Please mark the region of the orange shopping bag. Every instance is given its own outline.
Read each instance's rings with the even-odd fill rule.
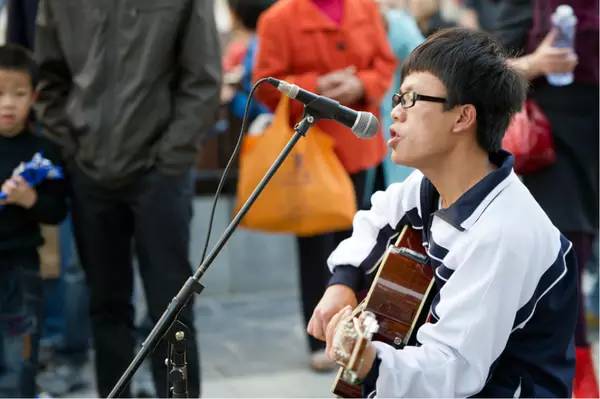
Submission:
[[[316,127],[312,127],[304,138],[300,139],[241,222],[244,227],[271,232],[285,232],[305,236],[346,229],[351,227],[353,217],[357,210],[354,189],[350,178],[335,154],[333,139]],[[289,98],[282,96],[271,124],[260,136],[245,136],[242,148],[235,211],[239,210],[293,134],[293,130],[289,125]]]

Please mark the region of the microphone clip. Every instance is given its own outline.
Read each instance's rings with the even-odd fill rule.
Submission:
[[[331,99],[327,97],[320,96],[305,104],[303,116],[311,116],[315,118],[315,122],[322,119],[334,119],[338,112],[340,105],[338,101]]]
[[[317,121],[321,119],[320,117],[314,115],[311,109],[310,109],[305,105],[302,119],[294,126],[295,132],[299,134],[303,137],[305,137],[307,132]]]

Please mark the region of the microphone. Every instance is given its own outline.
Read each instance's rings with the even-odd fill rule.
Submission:
[[[305,90],[296,85],[270,77],[266,80],[281,92],[290,98],[295,99],[305,104],[312,112],[315,117],[322,119],[332,119],[337,121],[350,128],[355,135],[360,138],[369,138],[375,135],[378,130],[378,120],[372,113],[353,110],[328,97],[322,96],[316,94]]]

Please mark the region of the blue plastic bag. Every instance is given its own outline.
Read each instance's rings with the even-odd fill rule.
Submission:
[[[32,187],[36,186],[46,179],[50,180],[61,179],[65,178],[61,167],[55,165],[49,160],[43,157],[42,153],[36,152],[30,161],[21,163],[13,172],[12,176],[20,176]],[[0,192],[0,200],[5,200],[7,197],[6,193]],[[3,205],[0,205],[0,209],[2,209]]]

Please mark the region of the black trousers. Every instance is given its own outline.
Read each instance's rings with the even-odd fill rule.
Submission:
[[[563,234],[573,243],[573,250],[576,256],[578,265],[578,314],[575,332],[575,345],[578,347],[587,347],[590,345],[587,337],[587,325],[585,317],[586,311],[586,303],[582,287],[582,279],[583,273],[591,257],[593,249],[594,235],[581,232],[564,232]]]
[[[328,257],[341,241],[351,236],[352,230],[341,231],[305,237],[297,237],[299,257],[299,264],[300,284],[303,314],[306,327],[312,315],[312,313],[322,296],[326,288],[331,275],[326,263]],[[359,209],[364,209],[366,205],[363,201],[365,189],[367,172],[361,171],[350,176],[354,186]],[[325,343],[307,334],[310,351],[315,352],[325,347]]]
[[[154,324],[192,272],[188,256],[189,238],[189,227],[192,215],[192,171],[178,176],[166,176],[156,171],[149,172],[127,186],[114,190],[109,190],[91,181],[76,168],[72,168],[73,218],[76,243],[90,290],[90,311],[95,352],[95,363],[99,396],[106,397],[133,358],[135,344],[134,329],[134,308],[132,302],[133,280],[132,256],[134,251],[137,256],[151,320]],[[200,376],[199,357],[193,320],[192,305],[191,301],[180,315],[180,320],[188,326],[192,333],[187,342],[188,380],[188,390],[190,397],[198,397],[200,390]],[[163,341],[152,356],[152,371],[157,394],[162,398],[166,395],[166,367],[164,363],[167,345]],[[131,397],[128,387],[121,396]]]

